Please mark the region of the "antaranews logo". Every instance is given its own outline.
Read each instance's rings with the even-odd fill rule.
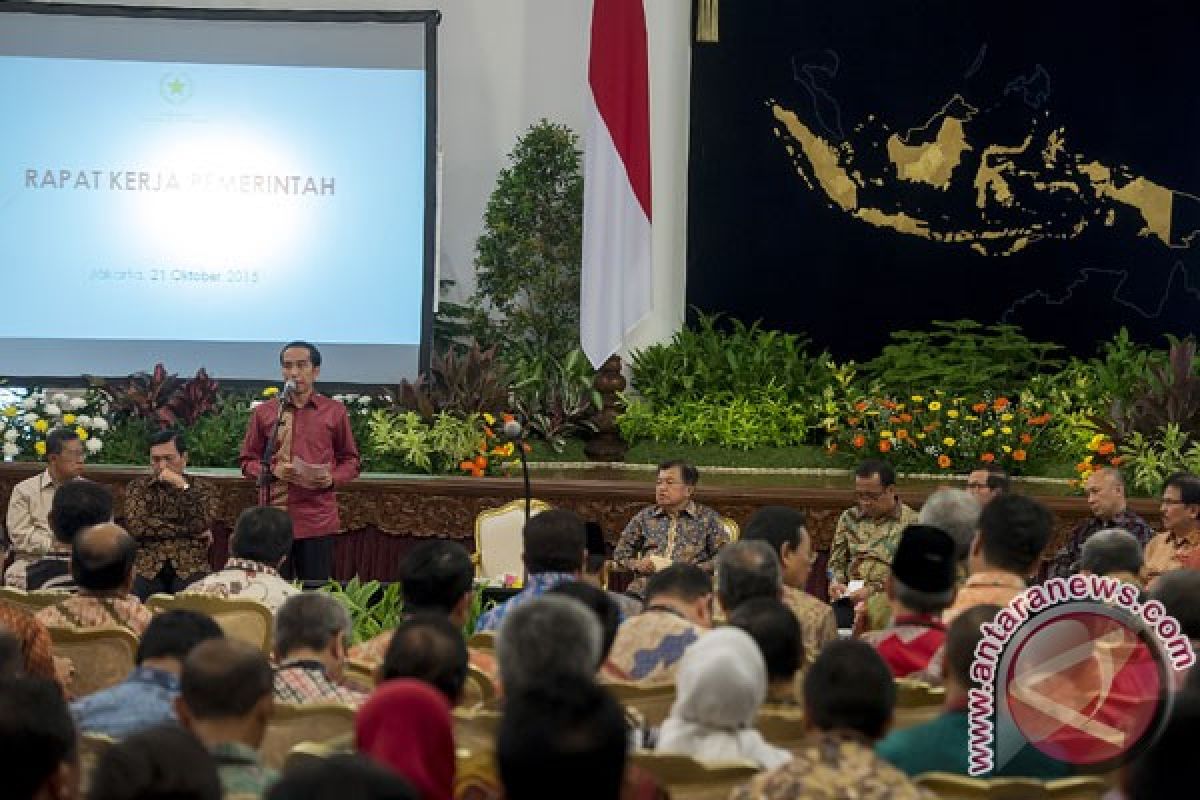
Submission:
[[[982,628],[983,637],[976,648],[969,699],[969,775],[986,775],[1003,766],[1029,744],[1051,757],[1085,771],[1106,771],[1132,758],[1156,739],[1170,712],[1175,673],[1191,668],[1197,657],[1180,626],[1157,601],[1143,602],[1140,588],[1105,576],[1078,575],[1067,578],[1056,578],[1023,591]]]

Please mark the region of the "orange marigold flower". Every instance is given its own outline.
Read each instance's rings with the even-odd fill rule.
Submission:
[[[997,411],[1001,411],[1005,409],[1010,405],[1010,401],[1006,397],[1001,396],[996,399],[993,404],[993,408]]]
[[[1022,433],[1020,437],[1021,443],[1025,444],[1029,444],[1032,442],[1032,438],[1030,434],[1026,433]]]
[[[477,455],[474,460],[474,466],[478,469],[482,469],[486,468],[488,461],[485,455]]]
[[[1115,446],[1113,442],[1109,440],[1101,443],[1097,451],[1101,455],[1111,455],[1115,450]]]
[[[885,453],[890,452],[892,448],[892,444],[888,439],[884,439],[879,441],[878,448],[880,452]]]
[[[913,416],[907,412],[903,413],[899,416],[899,420],[904,423],[911,423],[913,420]]]
[[[935,423],[932,423],[924,426],[923,427],[924,432],[929,433],[937,429],[939,424]]]
[[[1118,456],[1111,458],[1109,463],[1113,467],[1117,467],[1123,462],[1123,458]]]
[[[489,425],[484,427],[485,436],[488,438],[495,438],[496,434]]]
[[[854,437],[851,442],[854,447],[860,449],[865,445],[865,437],[860,434]]]
[[[972,411],[978,414],[982,413],[986,411],[988,407],[986,403],[979,402],[971,406]]]
[[[896,439],[907,439],[909,435],[908,430],[901,428],[896,431]]]
[[[515,421],[514,415],[505,412],[502,416],[502,422],[507,423]]]
[[[882,404],[884,408],[890,410],[894,410],[897,404],[891,400],[885,400]]]
[[[985,452],[980,456],[980,460],[986,463],[991,463],[995,461],[995,457],[994,453],[990,452]]]
[[[474,466],[474,462],[470,460],[466,460],[459,463],[459,468],[465,471],[471,471],[475,468]]]
[[[949,456],[943,454],[937,458],[937,463],[939,467],[944,469],[948,468],[953,464]]]
[[[855,410],[861,412],[865,410],[868,406],[868,403],[865,401],[859,401],[854,406]]]
[[[1021,462],[1026,460],[1027,454],[1024,449],[1017,449],[1013,451],[1012,456],[1015,461]]]
[[[860,418],[852,416],[847,418],[847,424],[854,426],[859,424]]]

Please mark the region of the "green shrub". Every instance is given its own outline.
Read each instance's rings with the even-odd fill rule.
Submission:
[[[623,438],[631,442],[643,440],[684,445],[701,445],[714,444],[733,449],[747,450],[762,447],[794,446],[805,443],[814,420],[811,404],[782,400],[767,391],[755,397],[727,395],[694,400],[686,399],[657,407],[644,401],[628,400],[626,412],[617,419]]]

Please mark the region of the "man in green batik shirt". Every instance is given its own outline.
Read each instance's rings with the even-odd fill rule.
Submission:
[[[888,613],[884,589],[890,570],[890,565],[903,528],[917,522],[918,514],[913,509],[901,502],[896,489],[894,468],[885,462],[869,460],[861,463],[855,471],[855,489],[856,505],[842,513],[838,520],[828,563],[831,579],[829,590],[831,600],[836,601],[845,598],[855,605],[862,602],[867,604],[869,630],[885,627]],[[851,582],[862,581],[862,585],[851,588]],[[876,597],[883,598],[883,602],[871,602]]]

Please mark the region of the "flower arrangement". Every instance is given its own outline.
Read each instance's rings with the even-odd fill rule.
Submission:
[[[1028,471],[1031,464],[1051,449],[1051,438],[1044,434],[1052,415],[1048,412],[1037,414],[1014,403],[1004,396],[985,396],[974,399],[950,396],[938,389],[927,394],[914,394],[902,400],[879,396],[857,399],[843,414],[839,424],[832,425],[826,445],[830,454],[845,452],[860,457],[875,456],[884,458],[904,468],[938,472],[966,469],[980,463],[995,463],[1016,474]]]
[[[1119,467],[1123,462],[1122,456],[1118,455],[1116,446],[1112,438],[1105,434],[1096,433],[1087,444],[1088,454],[1084,456],[1082,460],[1075,465],[1075,470],[1079,478],[1071,482],[1073,486],[1082,487],[1095,471],[1107,467]]]
[[[483,438],[479,440],[474,455],[459,462],[459,469],[469,475],[478,477],[507,474],[518,462],[514,458],[516,443],[512,440],[497,434],[495,429],[497,417],[489,412],[484,412],[482,416],[483,422]],[[514,415],[503,413],[500,418],[502,425],[514,421]],[[521,443],[525,450],[529,453],[529,444]]]
[[[0,451],[6,461],[18,460],[29,461],[43,459],[46,454],[46,436],[50,431],[60,427],[72,428],[83,442],[87,453],[94,455],[103,449],[103,436],[111,427],[103,414],[102,403],[91,393],[88,397],[70,396],[62,392],[51,394],[45,390],[33,389],[22,399],[0,410]]]

